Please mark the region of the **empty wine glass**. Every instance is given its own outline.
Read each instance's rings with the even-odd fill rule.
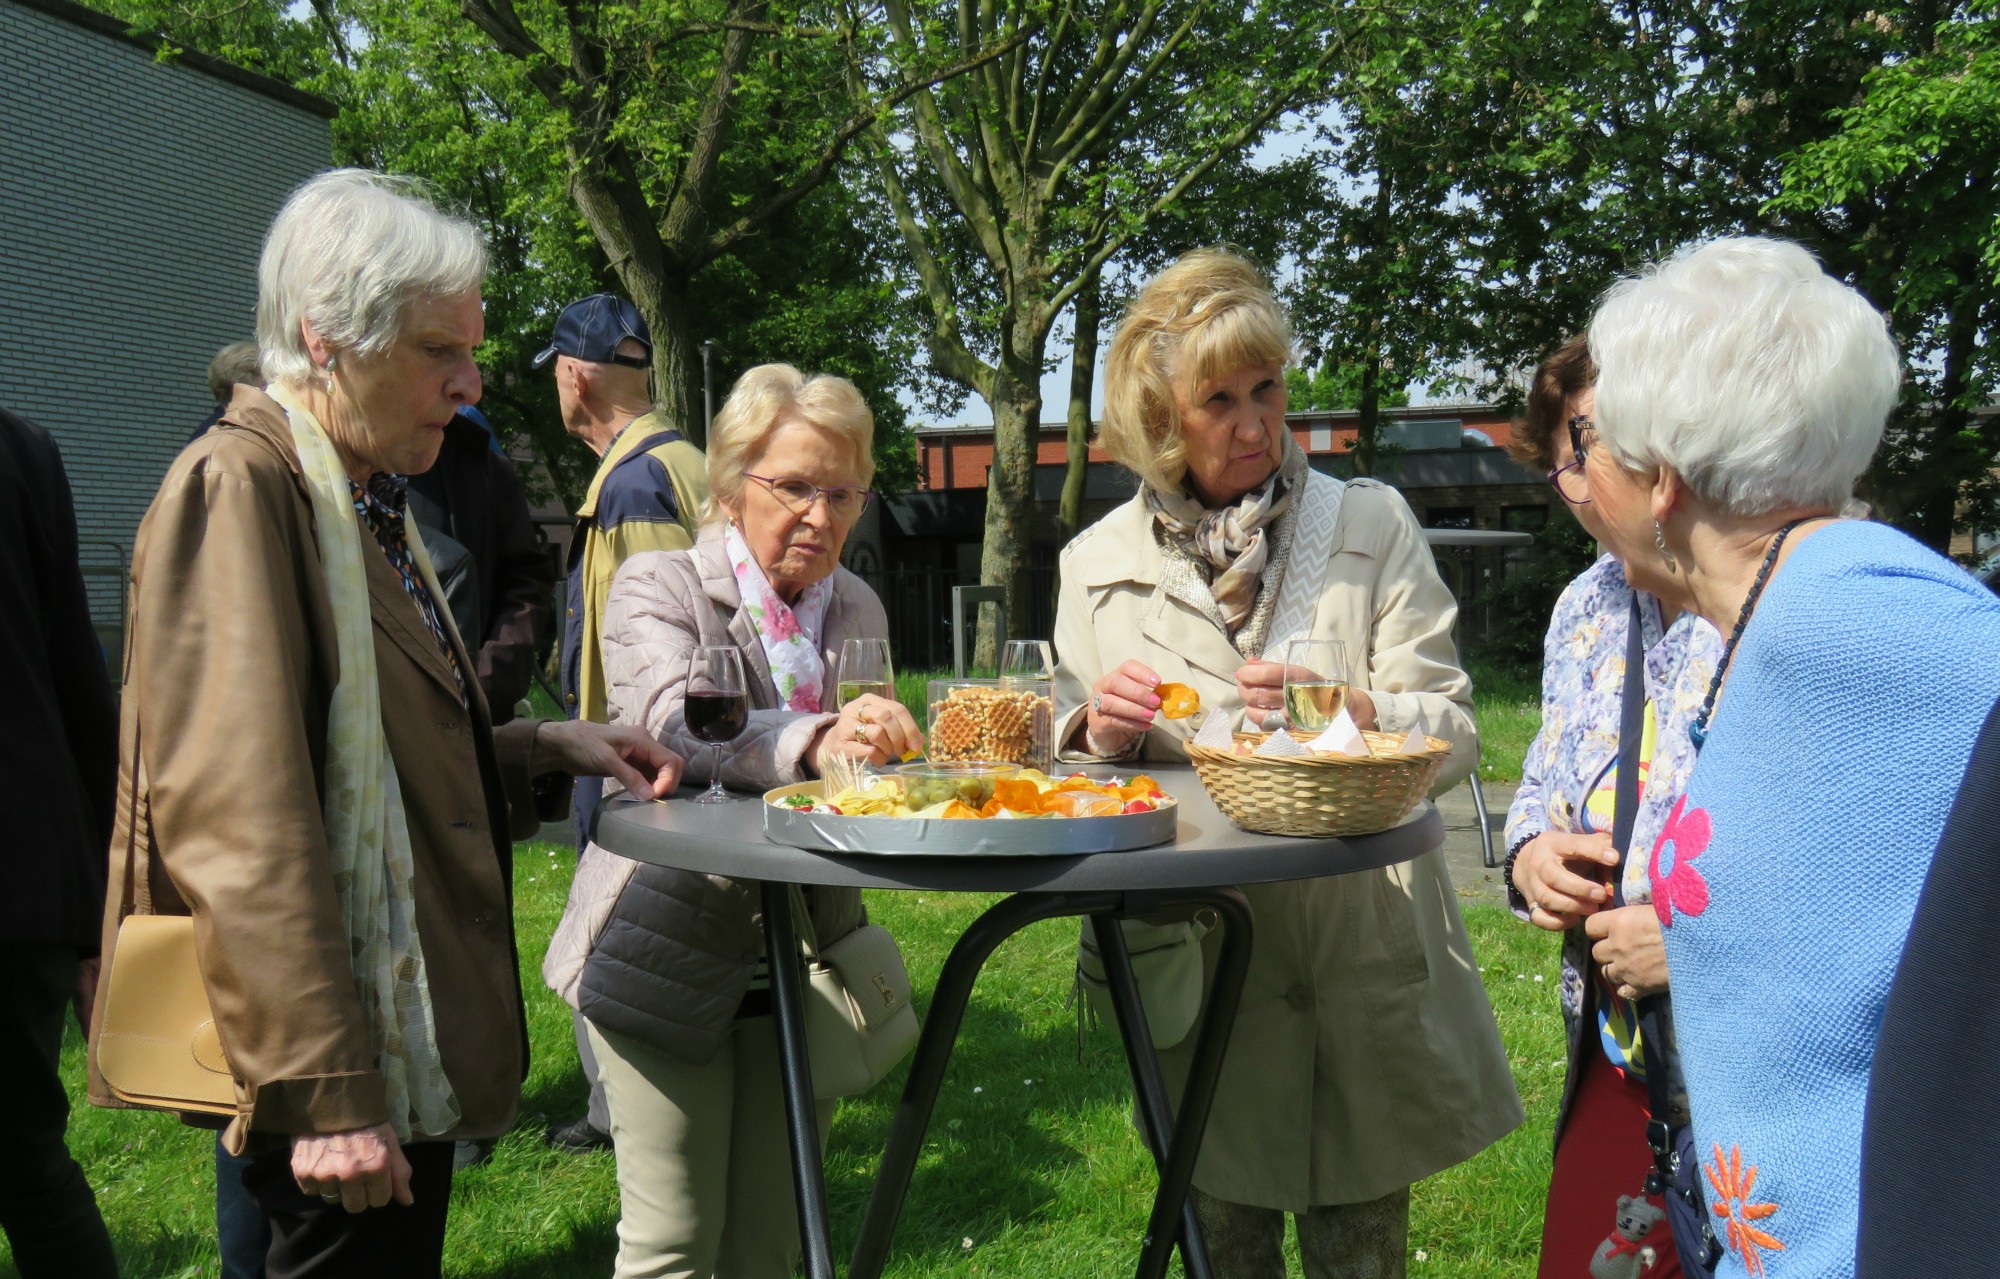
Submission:
[[[875,638],[849,638],[843,641],[837,663],[836,686],[837,705],[843,708],[861,696],[871,695],[894,700],[895,681],[888,640]]]
[[[1053,660],[1051,643],[1044,640],[1016,639],[1005,642],[999,676],[1003,684],[1041,682],[1053,680]]]
[[[704,645],[692,649],[688,655],[683,708],[686,726],[692,735],[715,748],[709,788],[690,802],[715,803],[731,800],[721,781],[724,746],[741,735],[747,726],[749,700],[740,650],[733,646]]]
[[[1284,696],[1287,725],[1296,732],[1316,735],[1328,728],[1344,709],[1348,686],[1345,648],[1340,642],[1331,640],[1295,639],[1287,644],[1285,652]]]

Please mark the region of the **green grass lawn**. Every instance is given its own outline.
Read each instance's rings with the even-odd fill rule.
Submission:
[[[1128,1122],[1129,1087],[1112,1030],[1091,1031],[1079,1056],[1074,1013],[1067,1005],[1077,925],[1057,920],[1028,930],[999,951],[979,986],[897,1238],[890,1274],[1100,1278],[1129,1271],[1154,1184],[1149,1160]],[[529,1279],[608,1275],[615,1246],[616,1190],[610,1155],[558,1156],[540,1144],[546,1126],[579,1113],[583,1098],[566,1008],[542,987],[536,969],[562,905],[572,863],[569,850],[539,843],[518,849],[518,911],[534,1060],[517,1129],[500,1143],[491,1164],[461,1176],[455,1187],[448,1270],[452,1275]],[[1413,1275],[1512,1278],[1532,1269],[1547,1173],[1550,1128],[1562,1077],[1556,945],[1496,908],[1474,905],[1466,915],[1529,1117],[1528,1124],[1485,1153],[1418,1186],[1410,1241]],[[155,1113],[94,1111],[81,1100],[82,1048],[73,1033],[65,1055],[66,1076],[77,1085],[70,1141],[99,1197],[129,1279],[172,1279],[214,1274],[210,1137]],[[837,1252],[849,1249],[901,1078],[901,1071],[871,1095],[842,1103],[826,1156]],[[870,894],[869,909],[900,938],[922,1001],[954,938],[991,899],[920,894]]]

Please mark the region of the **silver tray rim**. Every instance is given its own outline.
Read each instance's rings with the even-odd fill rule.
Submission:
[[[774,801],[795,795],[822,796],[823,782],[811,781],[775,788],[762,795],[765,837],[773,843],[821,851],[888,856],[1039,856],[1064,857],[1147,848],[1177,839],[1180,806],[1173,796],[1153,812],[1095,817],[1021,820],[987,819],[982,821],[818,814],[783,808]]]

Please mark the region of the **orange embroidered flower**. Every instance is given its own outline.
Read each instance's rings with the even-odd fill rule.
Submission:
[[[1774,1236],[1750,1223],[1772,1217],[1780,1209],[1776,1203],[1753,1203],[1749,1201],[1758,1173],[1757,1165],[1744,1168],[1739,1147],[1733,1145],[1726,1162],[1718,1142],[1714,1146],[1714,1161],[1705,1171],[1718,1196],[1712,1207],[1715,1214],[1724,1220],[1728,1244],[1742,1257],[1747,1274],[1760,1277],[1764,1272],[1761,1250],[1782,1251],[1785,1245]]]

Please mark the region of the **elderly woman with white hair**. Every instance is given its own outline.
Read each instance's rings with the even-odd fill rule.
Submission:
[[[871,497],[873,417],[856,388],[844,379],[771,363],[744,372],[712,423],[708,453],[709,499],[702,536],[690,550],[643,552],[621,565],[608,599],[603,643],[612,722],[641,727],[692,758],[694,774],[755,792],[813,777],[833,755],[886,765],[922,746],[910,712],[893,700],[866,694],[836,708],[834,677],[840,645],[848,638],[887,639],[887,617],[873,589],[839,564],[840,552]],[[786,1279],[800,1251],[770,993],[757,910],[758,884],[643,865],[593,845],[587,847],[542,972],[551,986],[584,1015],[605,1088],[622,1194],[617,1277]],[[740,652],[749,693],[748,727],[719,763],[708,764],[686,722],[690,653],[706,645]],[[857,889],[803,889],[819,944],[830,945],[866,921]],[[829,1101],[819,1111],[823,1136],[833,1114]]]
[[[1312,471],[1284,419],[1290,326],[1260,272],[1235,254],[1211,249],[1187,254],[1141,289],[1109,345],[1103,448],[1140,479],[1140,492],[1064,549],[1056,626],[1058,737],[1072,752],[1107,760],[1179,760],[1192,721],[1159,717],[1162,681],[1194,685],[1206,712],[1260,723],[1282,704],[1284,641],[1303,638],[1344,644],[1348,706],[1361,728],[1433,734],[1455,744],[1438,787],[1455,785],[1477,762],[1469,684],[1451,638],[1456,611],[1409,509],[1393,489],[1369,479],[1343,481]],[[1521,1122],[1521,1108],[1440,849],[1380,871],[1245,888],[1257,925],[1254,953],[1194,1179],[1194,1202],[1220,1279],[1282,1279],[1285,1214],[1294,1215],[1308,1279],[1404,1273],[1411,1184],[1472,1156]],[[1172,1087],[1186,1077],[1190,1044],[1161,1054]]]
[[[1885,998],[1933,852],[1985,716],[2000,693],[2000,601],[1954,564],[1887,526],[1839,516],[1879,441],[1900,387],[1899,359],[1883,315],[1794,243],[1741,237],[1694,246],[1609,291],[1588,329],[1598,373],[1594,426],[1580,431],[1580,452],[1603,540],[1635,587],[1709,620],[1726,639],[1687,733],[1700,754],[1686,792],[1646,854],[1653,904],[1664,930],[1676,1026],[1710,1210],[1727,1250],[1718,1274],[1844,1276],[1854,1272],[1863,1108]]]
[[[415,528],[404,516],[402,476],[430,467],[454,411],[477,399],[484,247],[472,226],[433,207],[413,184],[354,169],[315,177],[292,194],[270,228],[259,269],[258,336],[270,393],[240,385],[217,426],[185,450],[169,470],[136,538],[122,714],[120,802],[113,842],[104,950],[109,983],[121,921],[132,912],[192,915],[199,970],[237,1098],[224,1143],[252,1160],[242,1179],[272,1226],[265,1271],[274,1279],[297,1275],[436,1276],[441,1268],[454,1139],[499,1136],[514,1118],[528,1051],[511,921],[509,835],[536,830],[531,782],[568,773],[609,774],[647,795],[672,789],[681,761],[643,732],[581,723],[514,722],[496,730]],[[92,1100],[117,1104],[101,1076],[93,1043]]]

